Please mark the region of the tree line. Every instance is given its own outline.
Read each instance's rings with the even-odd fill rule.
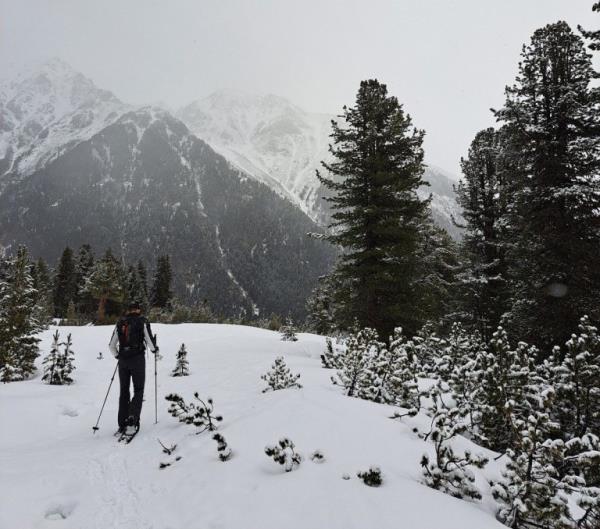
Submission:
[[[173,300],[171,263],[168,255],[158,256],[154,274],[149,284],[146,266],[140,259],[137,263],[126,263],[114,255],[111,249],[107,249],[101,257],[96,258],[90,244],[83,244],[76,253],[69,246],[64,249],[54,272],[51,272],[46,262],[41,258],[31,265],[31,271],[35,287],[38,291],[41,304],[45,305],[49,317],[64,319],[72,323],[82,320],[104,323],[113,321],[132,302],[138,303],[146,310],[153,308],[164,309],[169,307]]]
[[[465,222],[455,220],[464,230],[464,238],[457,244],[432,223],[428,200],[417,196],[424,172],[423,131],[415,127],[399,101],[388,94],[386,86],[376,80],[362,81],[353,108],[344,107],[340,122],[333,121],[330,150],[333,160],[316,173],[331,195],[332,221],[326,239],[341,249],[341,256],[332,273],[323,278],[309,301],[310,320],[317,331],[324,333],[370,327],[387,339],[399,325],[411,336],[429,321],[446,332],[456,320],[488,339],[500,323],[516,338],[549,350],[554,343],[564,343],[585,313],[595,322],[600,318],[600,121],[600,89],[592,83],[597,77],[590,52],[600,49],[600,34],[579,28],[579,34],[561,21],[536,30],[523,48],[515,82],[506,88],[504,107],[492,111],[499,125],[478,132],[461,162],[462,177],[456,189]]]

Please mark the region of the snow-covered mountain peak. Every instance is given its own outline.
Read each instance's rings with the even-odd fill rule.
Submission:
[[[319,183],[315,176],[315,170],[326,156],[330,123],[328,116],[308,113],[284,98],[273,94],[259,95],[225,92],[218,92],[178,110],[177,115],[195,135],[204,140],[233,164],[294,202],[315,219],[320,217],[317,191]]]
[[[18,173],[22,176],[32,172],[48,160],[57,156],[65,146],[88,138],[115,119],[127,108],[111,92],[98,88],[92,81],[60,59],[52,59],[39,67],[23,72],[0,88],[0,176],[7,173]]]

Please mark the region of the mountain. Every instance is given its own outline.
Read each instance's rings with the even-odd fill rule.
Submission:
[[[322,197],[327,195],[327,191],[322,187],[315,174],[322,160],[331,160],[328,149],[331,120],[338,119],[334,115],[310,113],[305,111],[283,98],[273,95],[253,95],[236,93],[217,92],[204,99],[196,101],[178,110],[176,114],[190,129],[193,133],[204,140],[233,164],[272,188],[278,193],[294,202],[314,220],[322,225],[328,220],[328,206]],[[451,217],[460,218],[460,209],[457,203],[452,186],[453,179],[445,172],[436,168],[426,168],[425,179],[432,185],[421,190],[422,197],[432,193],[432,211],[435,220],[455,237],[459,236],[458,230],[452,225]]]
[[[0,86],[0,189],[7,175],[27,175],[40,168],[83,139],[87,139],[119,117],[128,107],[117,99],[111,92],[97,88],[94,83],[59,59],[53,59],[35,70],[22,74],[16,79]]]
[[[55,60],[41,70],[3,89],[3,115],[8,117],[2,134],[4,171],[0,179],[0,248],[10,249],[24,242],[34,254],[55,263],[65,245],[76,247],[87,242],[100,252],[110,246],[130,262],[140,258],[151,266],[158,254],[171,254],[177,296],[187,301],[208,301],[213,308],[226,315],[280,313],[302,318],[305,300],[319,276],[327,272],[335,253],[327,244],[307,237],[307,233],[318,231],[318,226],[295,205],[233,166],[210,147],[190,133],[185,125],[166,111],[152,107],[130,110],[109,93],[96,88],[89,80]]]

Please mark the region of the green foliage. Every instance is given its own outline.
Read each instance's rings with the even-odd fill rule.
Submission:
[[[383,481],[382,474],[380,468],[376,466],[372,466],[366,471],[361,471],[357,472],[357,477],[362,480],[365,485],[372,487],[378,487],[382,485]]]
[[[263,389],[263,393],[270,391],[274,391],[291,388],[302,388],[301,384],[298,383],[298,379],[300,378],[300,374],[292,374],[285,362],[283,357],[277,357],[274,362],[269,372],[261,376],[261,379],[267,383],[267,388]]]
[[[64,250],[61,256],[56,273],[54,281],[54,292],[53,297],[54,311],[54,315],[60,318],[65,317],[69,301],[74,300],[77,294],[77,279],[75,273],[75,263],[73,257],[73,251],[67,246]]]
[[[361,81],[354,108],[343,108],[344,125],[332,122],[332,144],[330,149],[335,161],[322,164],[328,173],[329,178],[317,173],[321,183],[334,195],[327,198],[333,211],[328,240],[344,249],[335,273],[340,279],[340,289],[334,293],[336,304],[340,306],[350,320],[356,319],[360,326],[376,328],[383,337],[389,336],[398,324],[413,332],[418,326],[416,303],[417,258],[419,245],[419,230],[427,212],[427,200],[421,201],[415,192],[423,183],[423,131],[415,129],[396,98],[388,95],[386,86],[375,80]]]
[[[283,466],[286,472],[290,472],[296,468],[301,464],[302,458],[301,454],[295,451],[295,445],[290,439],[286,438],[279,439],[278,445],[274,445],[265,447],[265,454],[276,462]]]
[[[169,255],[158,256],[155,274],[150,296],[150,300],[152,307],[156,307],[164,309],[168,306],[173,296],[172,289],[172,273]]]
[[[497,119],[504,125],[511,148],[503,155],[511,170],[506,177],[506,194],[510,201],[503,223],[508,229],[507,258],[509,269],[510,309],[507,314],[507,326],[518,339],[537,344],[547,351],[555,344],[566,341],[582,314],[588,314],[595,320],[600,317],[600,266],[600,231],[598,227],[598,212],[600,208],[600,189],[596,183],[600,167],[600,114],[598,110],[598,92],[590,85],[596,74],[582,39],[564,22],[557,22],[535,31],[529,43],[524,47],[515,84],[507,88],[505,106],[496,113]]]
[[[40,340],[34,335],[44,327],[36,318],[40,311],[36,303],[39,294],[33,286],[34,282],[30,272],[31,268],[27,248],[20,246],[14,257],[3,262],[0,271],[0,381],[5,382],[28,379],[35,371],[35,360],[39,355],[38,344]]]

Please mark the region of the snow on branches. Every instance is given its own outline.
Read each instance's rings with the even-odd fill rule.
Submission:
[[[177,353],[175,369],[171,372],[171,376],[176,377],[185,376],[189,376],[189,363],[187,359],[187,352],[184,344],[183,343]]]
[[[75,368],[73,364],[74,356],[72,349],[72,345],[71,334],[68,334],[66,342],[59,343],[59,332],[57,329],[53,336],[53,340],[50,352],[43,361],[43,373],[42,380],[48,384],[53,385],[64,385],[74,383],[71,374]],[[59,351],[62,345],[63,350]]]
[[[276,358],[269,372],[261,376],[261,379],[267,383],[267,387],[263,389],[263,393],[267,392],[296,387],[297,388],[302,388],[301,384],[297,382],[300,377],[300,374],[292,374],[285,362],[282,356]]]
[[[301,464],[302,458],[301,454],[295,451],[295,446],[293,442],[287,438],[281,438],[277,445],[267,446],[265,448],[265,454],[273,459],[277,463],[283,466],[286,472],[290,472],[296,468]]]
[[[464,451],[463,455],[456,455],[450,443],[453,438],[465,431],[466,427],[463,421],[463,414],[457,407],[449,410],[441,409],[436,413],[432,420],[430,432],[424,435],[424,440],[431,440],[434,445],[434,457],[433,461],[427,453],[422,456],[421,463],[425,483],[429,486],[458,498],[464,498],[481,499],[481,495],[475,484],[475,477],[470,467],[483,468],[488,460],[482,456],[474,456],[468,451]]]

